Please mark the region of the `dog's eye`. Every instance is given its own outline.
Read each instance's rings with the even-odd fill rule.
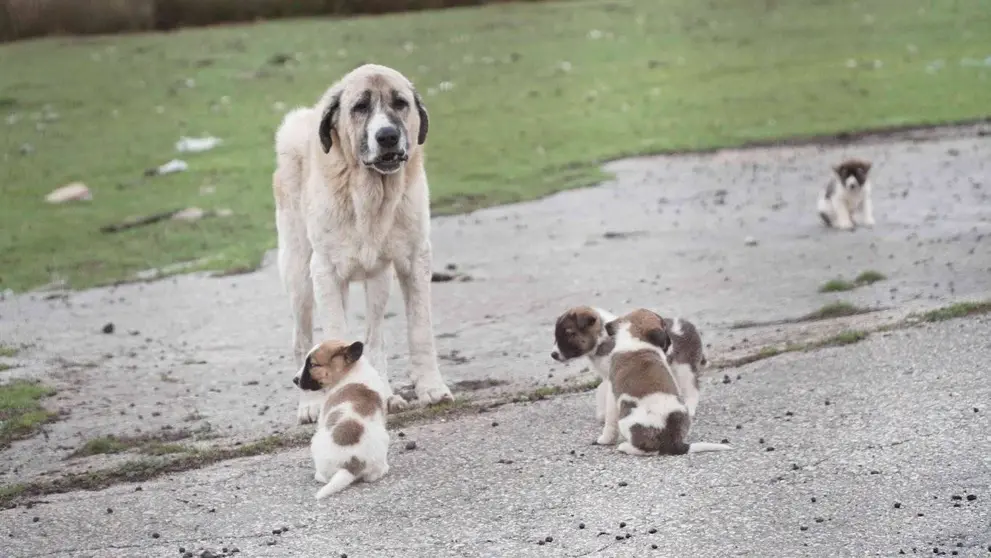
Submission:
[[[407,109],[409,107],[409,103],[404,99],[400,98],[396,98],[393,102],[392,105],[395,110],[399,111]]]
[[[367,101],[360,101],[353,106],[352,111],[356,113],[360,113],[367,112],[371,104]]]

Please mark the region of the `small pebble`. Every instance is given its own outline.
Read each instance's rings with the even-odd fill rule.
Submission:
[[[724,438],[725,439],[722,439],[721,443],[725,444],[729,444],[730,443],[729,440]]]
[[[655,550],[658,549],[658,545],[656,544],[652,544],[651,547],[651,549]]]
[[[814,497],[811,497],[811,502],[814,503],[818,500]]]
[[[977,496],[972,494],[971,494],[967,496],[967,500],[969,501],[973,501],[977,499]]]
[[[152,535],[151,535],[153,539],[157,539],[160,538],[160,534],[158,533],[152,533]]]
[[[615,538],[617,541],[621,541],[625,539],[624,538],[623,535],[616,535]]]
[[[728,375],[724,375],[722,382],[723,384],[727,384],[731,383],[731,380],[729,376]]]
[[[583,523],[579,523],[578,528],[581,529],[585,529],[585,524]]]
[[[803,531],[807,531],[808,529],[808,527],[806,526],[800,526],[800,530]]]
[[[652,528],[648,530],[649,535],[650,534],[655,534],[657,533],[657,529],[656,528]]]
[[[623,481],[620,481],[618,484],[619,487],[624,487],[628,486],[627,482]]]
[[[277,544],[275,540],[273,539],[269,540],[265,543],[269,546],[273,546]]]
[[[901,508],[901,503],[897,502],[894,503],[894,508],[898,509]]]
[[[624,522],[620,522],[619,526],[620,528],[624,528],[626,527],[626,523]]]
[[[962,497],[958,495],[952,495],[951,498],[951,500],[953,500],[957,501],[962,500]]]
[[[758,443],[760,444],[764,444],[765,442],[764,438],[759,438]]]
[[[33,516],[32,522],[36,523],[40,521],[40,517],[36,516],[34,518]]]
[[[742,429],[742,425],[738,424],[737,424],[735,428],[738,430],[741,430]]]
[[[415,441],[410,441],[405,445],[406,450],[411,451],[416,449],[417,445]]]
[[[113,509],[111,508],[107,508],[107,512],[108,514],[112,514],[113,513]]]
[[[632,534],[631,533],[627,533],[625,536],[626,539],[628,539],[632,538]]]
[[[102,331],[105,334],[111,334],[115,331],[115,327],[113,323],[108,323],[103,326]]]
[[[491,425],[492,427],[496,427],[500,425],[499,424],[497,421],[493,421]]]
[[[554,539],[550,536],[547,536],[545,539],[546,542],[548,543],[552,543]]]
[[[544,540],[539,540],[538,539],[537,544],[542,546],[543,544],[544,546],[545,542]]]
[[[775,450],[775,448],[771,446],[768,446],[766,449],[767,452],[770,452]]]

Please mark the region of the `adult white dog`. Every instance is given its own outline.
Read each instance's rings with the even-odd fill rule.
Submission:
[[[315,107],[295,109],[286,115],[276,134],[277,167],[273,177],[281,279],[290,297],[294,322],[292,343],[297,371],[313,346],[313,300],[329,314],[329,327],[323,332],[328,339],[348,339],[346,315],[350,282],[364,280],[367,307],[365,340],[372,366],[381,373],[387,387],[387,402],[390,413],[406,408],[407,402],[389,388],[382,324],[395,268],[405,302],[411,365],[410,375],[418,399],[428,405],[453,399],[438,369],[431,314],[431,285],[432,265],[428,185],[424,165],[423,145],[428,133],[428,113],[410,81],[395,69],[371,64],[358,67],[329,88]],[[327,393],[318,391],[301,393],[298,411],[299,423],[315,422]]]

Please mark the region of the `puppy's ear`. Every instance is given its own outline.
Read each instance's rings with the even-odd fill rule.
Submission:
[[[659,328],[655,328],[648,331],[646,335],[646,339],[649,343],[661,348],[666,354],[671,345],[671,341],[668,333],[663,329]]]
[[[340,105],[340,92],[331,97],[330,103],[325,110],[322,116],[319,127],[319,136],[324,153],[328,154],[333,144],[332,137],[332,129],[336,126]]]
[[[420,122],[418,134],[418,144],[420,145],[424,144],[428,133],[429,123],[429,116],[421,97],[418,92],[414,89],[414,99]]]
[[[605,328],[607,335],[611,336],[615,335],[618,328],[618,320],[614,320],[605,324]]]
[[[584,313],[577,315],[576,324],[580,330],[584,330],[590,327],[596,323],[597,317],[593,315],[589,315]]]
[[[361,357],[363,353],[363,342],[353,342],[347,349],[345,353],[345,358],[348,364],[351,364],[358,361]]]

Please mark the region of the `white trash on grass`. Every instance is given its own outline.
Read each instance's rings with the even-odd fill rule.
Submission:
[[[54,204],[59,204],[74,201],[88,201],[92,200],[92,194],[88,187],[83,182],[74,182],[57,189],[49,193],[45,198],[46,202]]]
[[[181,153],[198,153],[211,150],[223,143],[221,139],[211,136],[207,136],[195,138],[187,137],[183,136],[175,145],[175,149]]]

